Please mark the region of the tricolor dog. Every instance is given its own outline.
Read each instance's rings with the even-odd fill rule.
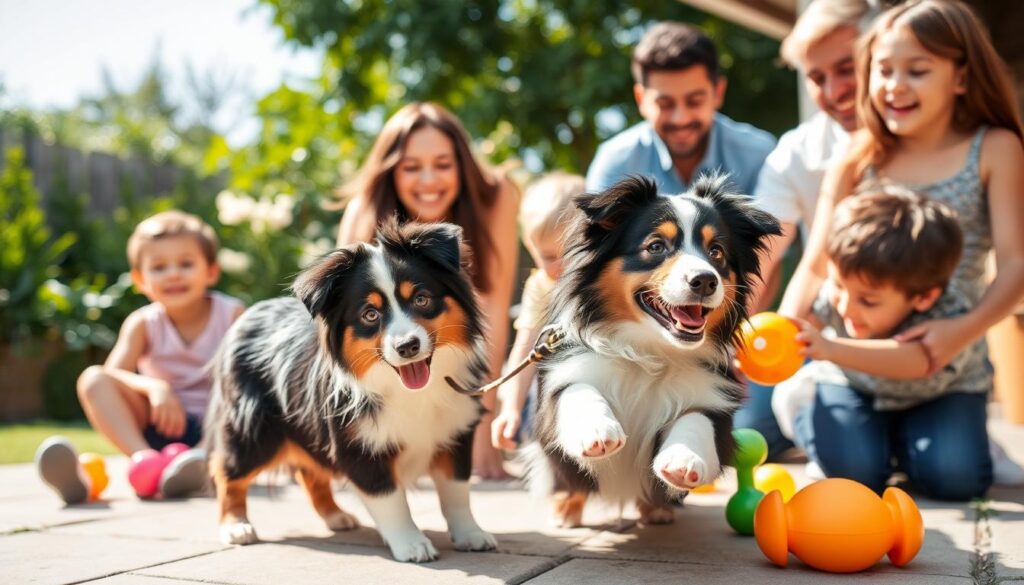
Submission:
[[[473,388],[481,383],[486,371],[482,323],[467,271],[460,228],[449,224],[389,226],[380,229],[374,244],[357,244],[332,251],[303,272],[292,285],[295,297],[260,302],[247,311],[230,330],[213,365],[214,391],[206,428],[211,450],[211,469],[220,506],[221,537],[225,543],[255,543],[257,535],[246,513],[248,483],[263,469],[283,463],[291,465],[318,513],[334,531],[357,527],[357,519],[338,507],[331,493],[331,477],[345,477],[359,494],[396,560],[421,562],[438,558],[437,550],[412,521],[404,488],[428,472],[434,480],[455,549],[476,551],[495,549],[495,539],[479,527],[468,507],[472,436],[481,411],[477,400],[452,391],[444,377]]]
[[[729,372],[729,349],[740,322],[746,318],[745,303],[751,280],[759,275],[758,255],[768,236],[781,233],[777,220],[753,207],[747,198],[726,191],[724,178],[704,177],[685,195],[663,196],[648,179],[628,178],[600,194],[579,196],[575,201],[581,211],[567,237],[566,269],[555,291],[549,319],[566,333],[565,347],[541,363],[537,424],[538,449],[533,468],[535,485],[556,488],[556,520],[563,525],[579,525],[585,500],[591,493],[616,502],[636,501],[644,523],[667,523],[674,518],[669,502],[683,492],[714,480],[732,454],[731,420],[743,394]]]

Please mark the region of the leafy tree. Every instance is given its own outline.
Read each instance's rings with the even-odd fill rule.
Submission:
[[[723,68],[730,81],[724,112],[777,133],[795,124],[794,75],[776,65],[778,43],[750,31],[674,1],[642,0],[625,4],[578,0],[503,0],[496,2],[449,0],[366,0],[346,2],[323,0],[260,0],[273,8],[275,21],[293,42],[325,50],[323,76],[302,98],[289,94],[287,99],[303,103],[305,109],[294,114],[300,127],[326,117],[341,143],[338,159],[365,152],[365,144],[385,117],[410,100],[435,100],[455,110],[474,137],[484,138],[482,152],[498,160],[518,155],[549,168],[584,171],[598,143],[639,118],[631,96],[630,52],[650,22],[669,19],[695,23],[719,43]],[[277,135],[285,144],[296,137]]]

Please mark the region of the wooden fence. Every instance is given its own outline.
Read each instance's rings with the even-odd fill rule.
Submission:
[[[95,217],[109,217],[125,198],[134,199],[152,198],[172,194],[188,176],[187,172],[171,163],[159,164],[136,157],[126,159],[100,152],[85,152],[58,144],[48,143],[37,135],[25,132],[0,129],[0,171],[6,162],[3,155],[8,148],[21,146],[25,153],[27,166],[32,170],[34,184],[41,194],[43,206],[47,207],[50,200],[59,193],[88,194],[88,213]],[[213,177],[204,180],[196,186],[204,192],[215,193],[225,184],[223,177]]]

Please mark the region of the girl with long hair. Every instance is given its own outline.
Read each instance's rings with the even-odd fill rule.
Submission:
[[[965,314],[928,321],[904,331],[896,341],[918,341],[930,362],[930,374],[944,368],[959,354],[984,342],[985,331],[1015,309],[1024,288],[1024,147],[1021,125],[1010,79],[983,26],[967,6],[956,0],[919,0],[900,5],[882,14],[860,41],[857,50],[857,110],[860,128],[844,161],[826,174],[807,249],[784,297],[780,311],[794,317],[807,317],[826,274],[826,240],[835,204],[873,182],[901,184],[955,209],[964,235],[964,252],[944,295],[954,295],[971,307]],[[898,454],[912,480],[928,485],[930,475],[968,481],[955,483],[963,488],[938,496],[959,500],[983,494],[992,476],[985,426],[985,401],[990,382],[983,388],[964,388],[960,394],[945,395],[917,408],[930,408],[928,430],[918,437],[907,424],[899,428],[890,446],[888,436],[873,439],[868,429],[880,429],[869,399],[857,392],[824,396],[819,385],[818,408],[810,414],[817,437],[842,435],[852,444],[819,461],[827,475],[855,476],[863,470],[846,458],[872,451],[872,465],[887,465],[890,453]],[[943,437],[974,446],[971,458],[954,458],[943,452]],[[994,251],[997,268],[995,279],[986,285],[983,266],[990,251]],[[930,465],[907,465],[908,458],[944,466],[940,473]],[[894,416],[910,420],[914,408]],[[871,299],[853,299],[868,306]],[[984,361],[985,351],[974,352]]]
[[[436,103],[420,102],[406,105],[386,122],[355,179],[341,189],[347,201],[338,234],[338,245],[370,240],[380,222],[397,215],[400,222],[450,222],[462,227],[464,238],[473,253],[472,278],[488,323],[489,362],[491,379],[499,377],[505,354],[509,327],[508,316],[516,271],[518,247],[515,221],[519,200],[518,190],[508,178],[489,168],[472,154],[468,134],[453,114]],[[500,453],[491,446],[489,432],[494,409],[494,397],[492,393],[482,399],[487,409],[474,440],[474,473],[485,479],[504,478]]]

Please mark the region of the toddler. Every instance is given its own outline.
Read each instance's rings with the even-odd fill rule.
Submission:
[[[159,494],[166,498],[181,497],[204,486],[206,481],[205,453],[200,449],[185,449],[199,444],[211,383],[206,369],[226,331],[245,308],[239,300],[208,289],[218,281],[220,271],[216,260],[218,241],[212,228],[194,215],[169,210],[150,217],[138,225],[128,241],[127,252],[134,284],[152,302],[131,314],[124,323],[114,347],[103,366],[91,366],[79,377],[77,391],[90,424],[130,458],[129,480],[138,495],[147,498]],[[52,437],[39,447],[36,460],[41,476],[69,504],[85,501],[89,489],[77,468],[77,455],[64,437]]]
[[[821,333],[809,322],[800,322],[805,355],[813,360],[792,378],[777,385],[771,402],[783,433],[802,447],[826,475],[851,478],[881,492],[891,474],[893,455],[916,486],[933,498],[961,500],[982,495],[993,479],[984,405],[993,379],[982,348],[970,346],[930,377],[926,377],[931,367],[928,353],[919,341],[897,341],[892,337],[922,322],[939,318],[954,318],[970,310],[965,300],[942,294],[958,263],[964,241],[955,213],[948,207],[901,188],[886,186],[844,199],[836,209],[826,250],[828,278],[813,306],[813,320],[825,327]]]
[[[519,221],[525,246],[537,267],[525,283],[518,317],[513,324],[517,334],[507,362],[511,367],[517,365],[531,353],[540,331],[545,324],[545,317],[551,292],[562,270],[564,230],[574,209],[572,198],[584,192],[584,179],[580,176],[555,171],[537,181],[527,189],[520,208]],[[492,424],[492,443],[497,449],[513,449],[522,424],[522,415],[525,403],[536,375],[536,366],[531,364],[516,376],[504,383],[498,390],[499,412]]]

